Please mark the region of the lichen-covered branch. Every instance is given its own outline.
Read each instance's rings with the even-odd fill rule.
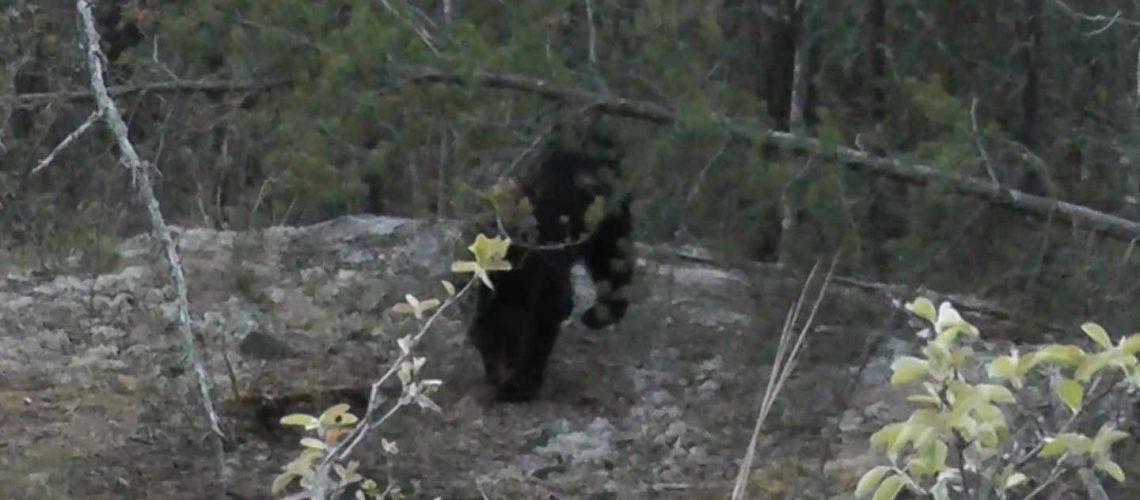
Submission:
[[[128,136],[128,129],[116,105],[109,94],[103,78],[103,62],[105,58],[101,52],[92,9],[93,0],[77,0],[77,9],[81,18],[86,42],[85,47],[91,87],[98,105],[98,112],[113,133],[120,151],[120,161],[131,172],[133,183],[144,205],[155,235],[162,244],[170,269],[170,277],[176,293],[177,324],[184,341],[184,346],[194,370],[202,403],[215,444],[220,462],[218,466],[224,466],[224,456],[222,448],[224,437],[212,400],[210,383],[201,354],[196,347],[190,320],[186,281],[177,247],[161,212],[159,203],[155,196],[147,166],[140,158]],[[224,493],[224,468],[222,474]]]

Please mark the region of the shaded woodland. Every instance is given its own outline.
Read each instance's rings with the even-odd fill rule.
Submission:
[[[25,272],[46,282],[63,275],[89,280],[124,269],[123,241],[158,228],[176,248],[164,224],[222,234],[317,224],[355,213],[466,225],[481,214],[482,193],[504,175],[531,167],[552,130],[588,116],[603,115],[627,152],[623,165],[633,182],[635,237],[645,247],[666,248],[702,265],[805,276],[815,263],[838,257],[835,272],[843,285],[900,305],[921,293],[968,299],[963,312],[1000,323],[995,340],[1030,343],[1083,341],[1079,325],[1094,320],[1117,337],[1140,329],[1140,7],[1120,0],[715,0],[522,0],[506,2],[459,0],[271,0],[101,1],[92,5],[101,56],[92,55],[74,2],[10,0],[0,5],[0,272]],[[189,340],[203,291],[190,271],[165,292],[191,304],[176,325]],[[107,97],[121,114],[126,136],[102,125],[107,102],[92,86],[91,57],[102,61]],[[842,360],[864,370],[893,335],[877,331]],[[867,318],[829,317],[827,328],[867,328]],[[887,331],[907,330],[898,309],[876,318]],[[260,278],[230,273],[240,291]],[[786,287],[773,301],[795,300]],[[650,288],[643,292],[660,300],[664,290]]]

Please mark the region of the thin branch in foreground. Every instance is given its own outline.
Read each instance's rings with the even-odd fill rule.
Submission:
[[[92,113],[85,121],[67,136],[35,167],[31,170],[30,174],[36,174],[51,164],[54,160],[56,156],[81,136],[97,121],[103,116],[102,110],[98,109]]]
[[[109,94],[103,78],[105,56],[101,52],[92,9],[93,0],[77,0],[76,4],[84,28],[86,56],[90,74],[90,84],[98,105],[99,112],[115,137],[121,155],[120,162],[131,171],[139,196],[144,204],[155,234],[163,245],[176,295],[177,324],[184,341],[184,348],[195,372],[202,405],[208,421],[209,430],[212,434],[220,471],[221,488],[218,498],[224,498],[226,489],[224,444],[225,436],[221,429],[211,396],[210,380],[201,355],[196,347],[190,319],[186,282],[179,254],[154,193],[147,167],[141,159],[129,139],[127,127],[116,105]]]
[[[789,310],[784,324],[764,395],[745,456],[741,463],[731,496],[732,500],[742,500],[745,496],[748,481],[755,458],[755,454],[763,424],[769,414],[778,394],[783,388],[790,374],[794,369],[806,335],[809,331],[832,278],[839,257],[837,253],[820,288],[810,313],[803,327],[796,333],[796,325],[806,299],[808,289],[819,269],[819,261],[812,269],[803,286],[799,297]]]
[[[428,332],[437,319],[448,309],[454,305],[476,285],[478,278],[472,277],[465,286],[447,299],[443,304],[436,308],[431,316],[427,318],[416,333],[410,337],[407,343],[401,346],[401,354],[392,362],[388,370],[371,385],[366,411],[346,437],[324,455],[322,460],[315,469],[315,476],[318,481],[311,490],[312,498],[326,499],[329,493],[333,493],[332,488],[328,483],[329,473],[335,464],[343,462],[371,431],[381,426],[405,404],[398,400],[388,411],[378,415],[381,400],[380,389],[390,379],[397,374],[402,364],[411,357],[413,349]]]

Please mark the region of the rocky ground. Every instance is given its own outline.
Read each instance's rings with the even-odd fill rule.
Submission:
[[[426,376],[445,381],[436,398],[442,413],[408,410],[357,449],[365,470],[382,479],[389,473],[415,498],[725,498],[747,444],[786,311],[799,293],[800,281],[773,271],[729,269],[646,251],[638,272],[647,292],[620,326],[596,332],[571,324],[559,341],[541,401],[523,405],[493,405],[482,383],[478,356],[464,339],[462,310],[449,312],[417,350],[427,358]],[[121,243],[117,270],[106,274],[52,275],[11,267],[0,270],[0,498],[209,498],[219,477],[176,328],[165,265],[149,238],[142,236]],[[316,412],[341,401],[359,404],[368,385],[397,353],[396,339],[416,329],[415,320],[387,310],[408,292],[422,298],[443,293],[439,283],[459,247],[459,232],[453,224],[375,217],[348,217],[305,228],[276,228],[255,234],[194,230],[179,231],[196,329],[202,334],[219,405],[234,441],[225,457],[232,498],[266,498],[274,474],[295,455],[299,433],[275,423],[283,413]],[[882,295],[835,287],[820,313],[808,349],[766,425],[751,483],[752,498],[848,498],[859,475],[879,460],[868,449],[867,436],[879,427],[906,414],[903,394],[885,388],[891,355],[913,350],[912,328]],[[863,348],[872,336],[886,339],[861,370]],[[1127,442],[1120,458],[1130,472],[1137,471],[1135,446]],[[1002,322],[973,317],[988,335],[1000,335]],[[401,450],[393,461],[380,450],[381,437],[395,442]]]

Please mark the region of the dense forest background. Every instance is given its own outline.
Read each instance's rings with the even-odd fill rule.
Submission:
[[[937,1],[649,0],[469,1],[129,0],[96,5],[113,92],[129,123],[131,136],[154,172],[165,215],[175,224],[236,229],[307,223],[353,212],[451,218],[471,215],[476,193],[510,170],[524,166],[553,126],[598,110],[608,113],[628,151],[626,164],[637,184],[639,237],[644,241],[703,242],[727,259],[779,261],[798,268],[844,248],[843,273],[997,298],[1025,314],[1068,321],[1092,316],[1121,331],[1137,324],[1140,263],[1133,241],[1049,214],[1032,216],[959,194],[949,182],[906,183],[842,160],[766,141],[766,131],[782,131],[967,178],[1079,205],[1134,221],[1140,218],[1138,6],[1104,0]],[[71,2],[9,0],[0,12],[0,239],[7,256],[47,268],[111,265],[107,241],[146,229],[107,131],[92,129],[42,170],[35,166],[94,110]],[[637,109],[648,104],[670,116],[665,120]]]

